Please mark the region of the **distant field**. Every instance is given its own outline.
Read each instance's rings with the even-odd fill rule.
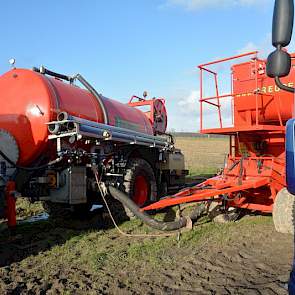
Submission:
[[[205,138],[183,137],[175,137],[176,145],[177,148],[181,149],[185,156],[186,168],[190,170],[190,175],[210,174],[216,172],[218,168],[223,168],[225,156],[228,154],[229,146],[229,140],[226,138]]]

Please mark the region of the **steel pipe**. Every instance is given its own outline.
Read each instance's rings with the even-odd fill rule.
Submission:
[[[69,115],[63,112],[58,115],[58,120],[66,118],[66,122],[62,120],[58,122],[52,122],[48,125],[51,127],[49,131],[53,134],[51,130],[57,130],[57,126],[53,129],[54,124],[60,125],[60,126],[57,132],[62,131],[71,132],[75,131],[83,136],[93,137],[99,139],[137,144],[141,145],[159,147],[163,148],[169,146],[169,142],[166,138],[162,138],[158,136],[153,136],[132,130],[110,125],[99,123]]]

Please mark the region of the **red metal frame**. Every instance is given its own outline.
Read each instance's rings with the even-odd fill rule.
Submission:
[[[15,182],[11,181],[7,182],[5,190],[5,199],[6,203],[5,214],[7,220],[7,224],[9,228],[13,228],[16,227],[16,199],[14,195],[15,191]]]
[[[273,80],[267,77],[265,68],[266,64],[265,60],[258,59],[256,51],[251,52],[199,65],[200,73],[200,122],[201,132],[207,134],[221,134],[229,136],[229,155],[224,169],[221,175],[212,178],[194,187],[183,190],[175,195],[166,197],[157,202],[142,209],[146,210],[159,209],[184,203],[217,200],[229,206],[264,212],[272,212],[273,203],[279,190],[285,186],[285,122],[293,116],[293,110],[294,100],[292,95],[277,88]],[[237,63],[232,66],[230,92],[225,94],[220,93],[218,83],[218,71],[214,71],[209,67],[222,63],[232,61],[246,57],[250,58],[247,62]],[[204,129],[203,118],[203,104],[210,104],[218,114],[219,128]],[[221,99],[231,97],[231,108],[233,126],[224,126],[221,109]],[[204,72],[213,75],[216,96],[204,97]],[[285,84],[293,83],[295,79],[295,71],[293,66],[291,74],[283,80]]]
[[[167,125],[167,112],[165,106],[166,102],[164,98],[159,98],[147,99],[139,97],[135,95],[133,95],[130,99],[128,103],[129,106],[137,108],[138,107],[149,106],[149,111],[144,112],[150,121],[154,129],[154,133],[164,133],[166,131]],[[165,126],[162,127],[160,132],[157,129],[155,122],[156,118],[155,110],[159,104],[158,105],[159,100],[161,103],[162,109],[157,111],[162,115],[164,115],[166,119]]]
[[[148,201],[149,193],[149,184],[146,178],[142,175],[138,175],[135,179],[134,190],[134,199],[133,199],[136,204],[141,207],[142,206]]]
[[[223,128],[222,118],[221,114],[221,110],[220,99],[229,97],[233,98],[235,94],[233,93],[232,84],[231,85],[231,92],[229,93],[220,95],[219,93],[218,82],[218,73],[208,68],[210,66],[218,65],[218,64],[235,60],[246,57],[252,57],[255,61],[257,58],[258,51],[255,51],[243,54],[242,54],[227,58],[217,60],[203,64],[199,65],[198,67],[200,71],[200,101],[199,99],[200,105],[200,132],[202,133],[204,129],[203,128],[203,103],[205,103],[218,107],[219,128]],[[204,71],[214,76],[214,80],[216,92],[216,96],[206,97],[204,97],[203,92],[204,87],[203,84],[203,73]],[[213,103],[212,100],[217,100],[217,103]],[[244,93],[240,93],[241,95]]]
[[[271,157],[255,157],[246,160],[240,157],[235,158],[229,156],[228,163],[232,163],[239,162],[239,165],[229,171],[229,167],[224,170],[222,175],[211,178],[196,186],[183,190],[175,195],[164,198],[159,201],[144,208],[143,210],[150,210],[161,209],[165,207],[178,205],[183,203],[211,201],[223,201],[226,195],[226,200],[230,202],[230,206],[235,207],[245,208],[253,210],[258,210],[266,212],[272,212],[272,206],[271,195],[267,205],[260,202],[259,198],[252,197],[252,203],[249,203],[243,194],[239,192],[247,192],[267,186],[271,182],[271,178],[273,167],[273,163],[274,159]],[[253,161],[265,161],[264,170],[260,172],[260,176],[257,177],[258,172]],[[247,163],[242,163],[242,159],[246,162]],[[240,171],[244,171],[241,175]]]
[[[206,63],[198,66],[200,73],[200,132],[205,134],[212,133],[228,134],[239,131],[241,127],[244,131],[249,130],[284,130],[284,124],[280,108],[281,103],[280,98],[288,95],[276,95],[276,92],[271,93],[262,92],[259,86],[272,81],[272,87],[278,89],[273,80],[269,78],[266,78],[265,69],[262,69],[262,74],[259,69],[259,64],[265,64],[265,60],[262,60],[257,57],[259,51],[255,51],[239,55],[228,58],[216,60],[212,62]],[[240,59],[245,57],[249,57],[252,64],[255,71],[255,73],[252,78],[254,84],[251,90],[251,93],[243,91],[238,92],[233,89],[236,82],[234,81],[232,72],[230,93],[220,94],[218,82],[218,73],[209,68],[218,65],[222,63]],[[238,122],[234,122],[235,116],[233,102],[236,97],[246,97],[249,96],[255,96],[255,120],[249,124],[243,126]],[[261,101],[266,99],[274,101],[275,107],[271,109],[276,113],[275,127],[273,123],[267,124],[260,122],[259,117],[260,117],[259,110]],[[217,107],[219,124],[218,128],[208,129],[204,128],[204,116],[203,114],[204,104],[208,104]],[[221,113],[221,99],[230,98],[232,107],[232,121],[233,127],[224,128],[223,119]],[[216,95],[205,97],[204,94],[204,72],[214,75],[213,76],[215,87]],[[246,62],[235,65],[236,66],[247,64]],[[294,72],[291,76],[293,81]],[[211,102],[215,100],[217,102]],[[294,54],[292,54],[293,58]]]
[[[130,99],[128,103],[128,105],[132,107],[136,107],[149,106],[150,108],[151,109],[147,112],[145,112],[145,113],[149,119],[152,123],[153,125],[154,121],[154,100],[147,100],[143,98],[139,97],[135,95],[133,95]],[[135,101],[136,100],[138,101]]]

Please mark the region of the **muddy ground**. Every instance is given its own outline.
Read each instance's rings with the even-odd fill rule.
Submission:
[[[191,231],[182,233],[178,241],[177,236],[167,237],[151,237],[139,238],[122,236],[114,229],[102,225],[106,217],[97,212],[92,217],[91,227],[87,224],[78,229],[70,222],[63,226],[56,222],[49,220],[21,224],[12,236],[6,229],[0,233],[0,294],[287,294],[284,287],[288,279],[293,253],[292,236],[276,233],[269,216],[256,216],[244,217],[239,222],[222,225],[203,220]],[[150,230],[136,220],[122,223],[120,227],[126,232],[131,233],[151,234]]]

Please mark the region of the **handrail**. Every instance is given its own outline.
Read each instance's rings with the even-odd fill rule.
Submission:
[[[234,96],[240,95],[241,96],[247,96],[248,94],[248,92],[244,92],[240,93],[232,93],[220,95],[219,94],[218,98],[222,98]],[[206,97],[199,100],[202,101],[203,101],[215,99],[218,97],[216,96],[212,96],[210,97]],[[254,92],[253,93],[254,95]]]
[[[257,68],[257,61],[260,61],[257,56],[259,51],[254,51],[242,54],[241,54],[226,58],[220,59],[210,62],[199,65],[198,67],[200,71],[200,100],[199,98],[200,104],[200,130],[203,131],[203,104],[204,102],[214,106],[218,108],[218,114],[219,124],[220,128],[223,128],[223,123],[222,119],[220,99],[231,97],[231,102],[232,124],[233,122],[234,113],[233,104],[233,98],[238,95],[242,96],[246,96],[250,93],[252,95],[256,95],[255,104],[256,113],[255,124],[257,126],[259,125],[258,110],[258,96],[261,95],[254,91],[252,92],[234,93],[233,88],[233,76],[231,73],[231,93],[224,94],[220,95],[219,93],[218,80],[218,73],[208,68],[210,66],[224,62],[226,62],[244,57],[251,56],[255,63],[255,69]],[[216,95],[208,97],[203,97],[203,73],[204,71],[208,73],[213,75],[214,82],[215,86]],[[258,88],[258,74],[256,70],[255,71],[255,75],[256,89]],[[211,102],[211,100],[217,100],[217,102]],[[279,114],[279,122],[280,120],[280,116]]]
[[[229,61],[231,60],[240,58],[252,55],[258,54],[258,51],[254,51],[250,52],[234,56],[227,58],[225,58],[217,60],[203,64],[199,65],[198,68],[200,68],[200,69],[206,66],[207,66],[223,62]]]

